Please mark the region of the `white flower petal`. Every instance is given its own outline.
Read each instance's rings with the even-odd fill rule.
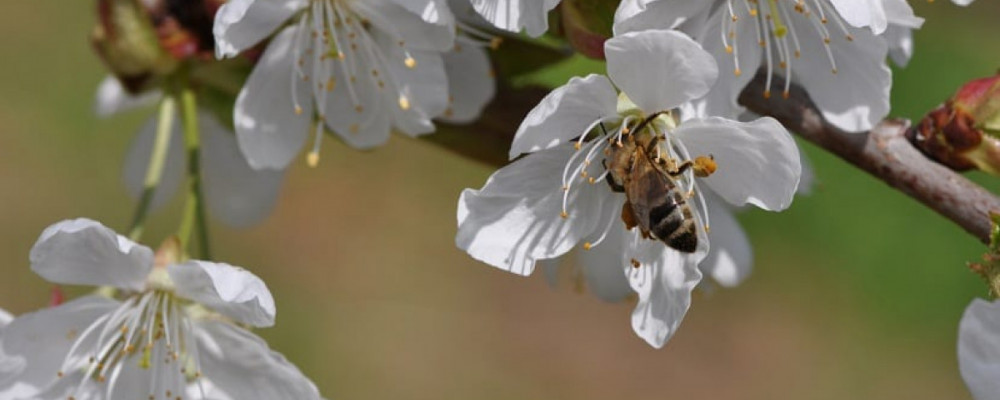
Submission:
[[[118,306],[118,302],[98,296],[87,296],[63,304],[59,306],[22,315],[13,320],[7,327],[0,338],[0,353],[4,353],[4,358],[0,359],[0,369],[10,366],[16,375],[0,375],[0,398],[8,399],[32,396],[57,378],[57,374],[73,343],[82,332],[101,316],[111,312]]]
[[[125,158],[123,172],[123,179],[126,189],[133,198],[139,199],[144,190],[146,175],[156,136],[158,118],[154,117],[148,120],[133,139]],[[174,195],[183,182],[186,162],[186,152],[183,141],[181,122],[179,118],[174,118],[172,129],[168,143],[169,147],[159,182],[150,207],[155,210],[167,203]]]
[[[147,247],[137,244],[95,221],[87,219],[64,220],[45,229],[30,252],[31,270],[53,283],[77,285],[109,286],[136,291],[141,290],[153,265],[153,251]]]
[[[234,123],[240,148],[251,166],[256,169],[284,169],[299,152],[307,139],[312,116],[312,102],[311,91],[300,79],[292,79],[292,73],[296,60],[292,53],[295,28],[285,29],[272,40],[257,64],[237,98],[234,115]],[[298,85],[298,105],[301,109],[301,114],[296,113],[296,101],[292,97],[292,84]]]
[[[829,122],[848,132],[859,132],[869,130],[887,115],[890,109],[889,98],[893,75],[885,62],[888,52],[886,41],[872,35],[871,31],[860,29],[851,29],[854,40],[848,42],[839,37],[836,44],[830,47],[837,64],[837,72],[833,74],[826,50],[820,45],[802,46],[802,55],[792,66],[793,80],[803,86]],[[798,31],[802,43],[822,43],[823,38],[814,30],[802,29]]]
[[[696,42],[680,32],[667,30],[647,30],[639,32],[632,32],[611,38],[605,42],[608,75],[614,83],[619,88],[641,109],[647,113],[670,110],[690,100],[698,98],[706,94],[718,78],[718,68],[714,59]]]
[[[129,94],[121,84],[119,80],[113,76],[106,76],[99,85],[96,93],[95,106],[95,114],[103,118],[121,112],[154,104],[163,95],[159,90],[155,90],[136,96]]]
[[[634,228],[633,231],[624,235],[626,242],[626,250],[623,254],[622,264],[631,286],[639,294],[639,300],[632,314],[632,326],[637,335],[644,339],[653,347],[660,348],[675,334],[691,304],[691,293],[701,280],[702,276],[697,266],[704,253],[684,254],[669,248],[661,242],[642,238]],[[633,260],[639,263],[639,267],[633,267]]]
[[[3,309],[0,309],[0,334],[2,334],[3,328],[10,323],[13,319],[13,315]]]
[[[328,58],[324,61],[326,70],[333,71],[331,76],[333,85],[324,91],[325,104],[322,111],[326,120],[326,125],[349,145],[357,149],[370,149],[384,144],[389,140],[393,113],[387,107],[398,107],[398,92],[392,88],[386,88],[384,80],[367,73],[360,76],[349,76],[344,68],[335,65],[341,62],[334,58]],[[367,53],[384,51],[379,47],[368,49],[367,46],[376,46],[374,42],[365,42],[356,48],[347,45],[342,50],[345,54],[345,60],[357,71],[377,71],[381,74],[391,74],[388,66],[379,59],[373,60]],[[359,39],[368,40],[368,35],[358,35]]]
[[[188,262],[168,266],[168,273],[176,288],[176,292],[179,296],[192,300],[240,322],[257,327],[273,326],[276,311],[274,301],[264,282],[247,270],[227,264],[193,260]]]
[[[996,400],[1000,394],[1000,301],[989,302],[976,298],[966,309],[959,324],[958,351],[959,368],[962,376],[973,395],[978,400]]]
[[[210,320],[197,321],[195,327],[199,349],[199,360],[205,377],[230,399],[255,400],[287,399],[306,400],[320,399],[319,393],[314,384],[280,354],[269,349],[266,343],[262,339],[243,329],[228,323]]]
[[[257,223],[268,215],[274,207],[285,172],[281,170],[256,170],[251,167],[240,152],[235,135],[224,127],[211,114],[201,113],[199,118],[202,146],[201,160],[203,168],[203,185],[206,203],[211,214],[231,226],[243,227]]]
[[[448,87],[450,91],[449,106],[446,111],[439,119],[453,123],[469,123],[479,118],[482,111],[495,95],[496,85],[491,63],[486,51],[475,45],[457,46],[454,50],[443,55],[444,64],[448,80]]]
[[[857,27],[869,27],[874,34],[881,34],[886,29],[888,22],[886,14],[882,4],[884,0],[829,0],[836,10],[848,24]]]
[[[514,138],[509,155],[512,160],[521,154],[552,148],[580,136],[591,129],[598,120],[617,117],[617,93],[609,80],[601,75],[592,74],[582,78],[574,77],[566,84],[552,91],[525,117]]]
[[[584,182],[576,183],[569,192],[566,218],[561,218],[563,194],[562,185],[563,168],[575,151],[572,145],[567,145],[531,154],[497,171],[480,190],[465,189],[459,200],[457,246],[479,260],[504,270],[523,275],[531,274],[536,260],[554,258],[564,254],[595,229],[602,210],[612,193],[604,184],[592,185]]]
[[[443,114],[447,108],[449,103],[448,80],[442,56],[437,53],[421,51],[411,51],[409,54],[416,63],[414,68],[409,68],[402,62],[388,64],[389,72],[396,79],[396,85],[389,84],[390,92],[397,93],[399,97],[391,98],[389,107],[394,118],[394,126],[402,132],[411,136],[432,133],[435,129],[432,119]],[[405,59],[405,54],[399,46],[391,43],[383,43],[383,49],[389,58]]]
[[[626,33],[652,29],[676,29],[687,23],[694,24],[704,24],[703,19],[708,15],[704,12],[712,6],[712,2],[703,0],[623,0],[619,5],[615,13],[613,30],[616,36]]]
[[[738,104],[737,100],[744,87],[753,79],[757,68],[762,62],[762,52],[753,32],[742,30],[728,43],[735,49],[734,53],[729,53],[721,38],[723,22],[722,18],[729,18],[728,12],[713,12],[711,18],[706,23],[707,29],[703,35],[702,42],[705,50],[712,54],[717,63],[720,74],[717,82],[704,97],[693,101],[698,117],[718,116],[730,118],[734,118],[743,112],[744,107]]]
[[[559,0],[471,0],[473,6],[478,13],[498,28],[513,32],[519,32],[524,29],[527,34],[533,37],[542,36],[548,29],[548,12],[558,5]]]
[[[229,0],[217,11],[213,27],[213,33],[216,43],[216,54],[217,58],[231,57],[262,41],[288,20],[294,13],[308,6],[308,0]]]
[[[906,67],[914,52],[914,45],[912,35],[912,29],[895,25],[891,25],[882,36],[889,46],[889,56],[896,65],[900,67]]]
[[[710,177],[698,178],[731,204],[740,206],[748,203],[771,211],[782,210],[790,205],[801,175],[800,157],[796,145],[788,132],[774,119],[766,117],[747,123],[743,123],[721,118],[711,118],[685,121],[672,134],[687,147],[692,157],[713,155],[718,168]]]
[[[393,43],[402,42],[407,49],[441,52],[450,50],[454,44],[455,34],[454,17],[449,10],[443,0],[389,0],[373,1],[369,0],[365,2],[354,2],[351,6],[358,14],[366,19],[376,28],[372,32],[379,31],[390,36]]]
[[[707,195],[707,206],[711,225],[708,237],[711,244],[711,248],[706,258],[699,264],[699,268],[704,274],[712,277],[714,281],[725,287],[735,287],[744,281],[752,271],[753,253],[749,240],[734,215],[734,210],[711,195]]]
[[[581,250],[577,252],[577,259],[581,266],[589,291],[602,300],[609,302],[620,302],[634,292],[622,268],[622,256],[626,251],[624,235],[628,234],[620,217],[623,198],[614,205],[609,205],[604,208],[610,210],[615,220],[603,241],[589,250]]]
[[[924,22],[924,19],[916,16],[912,8],[906,0],[881,0],[883,4],[890,27],[894,25],[917,29],[921,28]]]

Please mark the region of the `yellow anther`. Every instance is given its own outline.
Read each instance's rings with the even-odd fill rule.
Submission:
[[[592,248],[592,244],[589,242],[585,242],[583,246],[584,250],[590,250]]]
[[[313,168],[317,167],[320,160],[320,154],[316,151],[312,151],[307,154],[307,158],[306,160],[309,167]]]
[[[410,109],[411,105],[411,104],[407,97],[403,95],[401,95],[399,99],[399,105],[401,109],[405,111]]]
[[[404,63],[406,67],[412,69],[416,67],[417,65],[417,61],[413,58],[408,56],[404,61]]]
[[[302,108],[300,106],[296,105],[294,109],[295,114],[297,115],[301,115],[303,112]]]
[[[564,219],[568,218],[568,214],[565,210],[561,212],[560,217]]]

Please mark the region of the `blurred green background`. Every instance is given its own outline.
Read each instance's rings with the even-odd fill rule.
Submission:
[[[818,173],[819,187],[784,214],[749,211],[741,217],[755,245],[756,271],[742,287],[698,295],[682,328],[664,350],[653,350],[630,331],[630,304],[606,304],[565,284],[552,290],[541,276],[522,278],[479,264],[453,246],[455,203],[460,189],[481,186],[492,168],[456,157],[433,145],[396,136],[389,145],[372,152],[358,152],[327,139],[319,168],[309,169],[300,161],[289,172],[278,207],[266,223],[245,231],[212,225],[216,259],[250,268],[267,282],[278,301],[278,326],[258,332],[309,375],[329,399],[697,399],[947,399],[968,397],[957,371],[955,344],[958,319],[971,298],[985,294],[985,286],[964,265],[981,255],[983,246],[956,226],[881,183],[808,144],[802,145]],[[27,252],[43,228],[60,219],[87,216],[124,231],[134,204],[121,185],[121,163],[132,136],[153,110],[142,110],[102,121],[92,115],[94,90],[104,73],[87,40],[94,19],[92,1],[10,3],[0,15],[0,47],[6,55],[0,78],[0,290],[0,306],[19,314],[45,305],[51,286],[28,270]],[[917,53],[909,68],[896,72],[893,115],[915,119],[948,97],[962,82],[994,73],[1000,65],[1000,3],[983,0],[964,10],[943,0],[930,4],[920,0],[913,5],[929,21],[916,35]],[[181,208],[179,199],[155,215],[146,241],[153,246],[174,229]],[[973,178],[997,191],[999,179],[972,173]]]

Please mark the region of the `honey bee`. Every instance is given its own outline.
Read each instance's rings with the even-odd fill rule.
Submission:
[[[691,194],[685,192],[676,180],[689,169],[693,169],[695,176],[704,177],[714,173],[716,166],[713,156],[702,156],[679,163],[669,157],[661,157],[656,147],[663,138],[645,127],[657,116],[653,115],[625,132],[619,141],[609,147],[606,153],[605,166],[609,173],[608,182],[613,191],[625,193],[627,199],[622,209],[622,218],[628,230],[638,226],[643,237],[657,239],[674,249],[686,253],[694,253],[698,245],[698,229],[692,208],[688,203]]]

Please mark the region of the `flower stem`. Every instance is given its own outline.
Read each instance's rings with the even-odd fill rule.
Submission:
[[[129,229],[129,238],[134,241],[138,241],[144,232],[145,222],[151,208],[152,201],[161,180],[166,157],[168,153],[173,124],[176,113],[176,101],[173,96],[167,95],[160,102],[154,143],[147,168],[143,186],[143,190]]]
[[[185,207],[182,222],[178,234],[183,248],[189,248],[193,231],[197,229],[200,253],[199,258],[207,260],[211,258],[209,234],[204,203],[204,194],[201,183],[200,158],[200,136],[198,124],[196,95],[185,80],[180,89],[181,117],[184,133],[184,140],[187,157],[187,180],[188,188],[185,201]]]

